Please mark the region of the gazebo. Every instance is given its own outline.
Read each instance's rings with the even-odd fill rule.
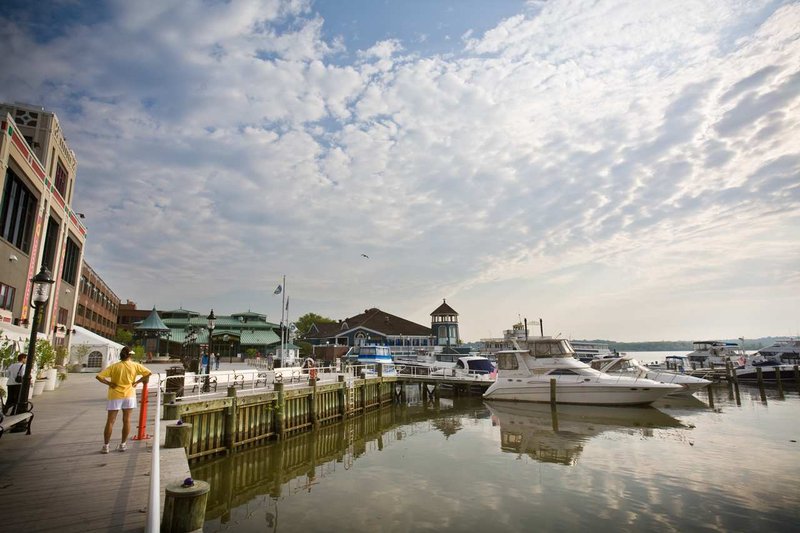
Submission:
[[[142,339],[145,351],[148,355],[148,359],[152,359],[152,354],[161,354],[162,339],[166,338],[166,345],[167,353],[163,356],[169,359],[169,346],[170,328],[165,325],[157,312],[154,306],[148,317],[134,328],[134,334],[136,338]]]

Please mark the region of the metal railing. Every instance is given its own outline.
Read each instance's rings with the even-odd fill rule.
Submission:
[[[158,533],[160,530],[161,512],[160,503],[160,436],[162,392],[161,389],[161,374],[152,374],[151,377],[156,375],[156,400],[154,404],[155,411],[154,422],[154,435],[153,435],[149,490],[147,520],[145,531],[148,533]]]

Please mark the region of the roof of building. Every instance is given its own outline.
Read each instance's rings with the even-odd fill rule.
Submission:
[[[308,336],[312,338],[326,338],[345,334],[356,329],[367,329],[378,332],[384,335],[407,335],[428,336],[431,332],[430,328],[393,315],[376,308],[366,310],[362,313],[335,323],[314,324]]]
[[[459,315],[452,307],[447,304],[445,299],[443,299],[443,303],[436,309],[431,313],[431,316],[440,315]]]
[[[154,306],[152,310],[147,318],[135,327],[136,331],[166,332],[170,330],[161,319]]]

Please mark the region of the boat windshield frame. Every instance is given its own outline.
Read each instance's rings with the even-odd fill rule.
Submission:
[[[529,341],[528,346],[530,354],[535,358],[570,358],[574,357],[575,352],[567,340],[563,339],[552,339],[540,340],[538,339],[533,341]]]

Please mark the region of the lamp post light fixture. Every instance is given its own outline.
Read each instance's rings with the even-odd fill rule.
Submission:
[[[204,386],[204,392],[210,392],[210,378],[209,380],[211,364],[212,342],[213,331],[215,327],[216,319],[212,308],[210,313],[207,317],[207,325],[209,333],[207,357],[206,368],[206,376]]]
[[[31,325],[31,332],[28,353],[22,385],[19,394],[15,413],[19,414],[27,411],[28,395],[29,395],[31,380],[31,371],[35,363],[37,331],[40,317],[40,313],[49,299],[50,295],[51,287],[54,282],[52,278],[52,274],[46,266],[42,265],[41,269],[38,274],[31,279],[33,284],[31,296],[31,305],[34,309]]]

